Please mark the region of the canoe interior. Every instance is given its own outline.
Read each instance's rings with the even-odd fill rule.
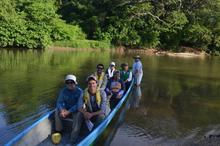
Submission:
[[[69,143],[69,139],[71,128],[71,122],[69,121],[64,121],[64,130],[62,134],[62,139],[60,144],[56,145],[51,142],[51,133],[53,133],[54,129],[54,110],[48,113],[39,120],[29,127],[6,144],[6,146],[16,145],[17,146],[36,146],[34,145],[43,146],[61,146],[65,145]],[[82,125],[82,130],[81,130],[77,145],[79,146],[92,145],[93,142],[100,136],[111,121],[124,102],[126,98],[130,92],[133,86],[133,80],[132,83],[127,91],[123,97],[118,104],[104,120],[104,121],[90,133],[88,131],[84,122]]]

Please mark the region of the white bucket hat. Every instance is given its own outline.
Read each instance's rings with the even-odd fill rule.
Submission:
[[[111,62],[110,65],[115,66],[115,62]]]
[[[65,77],[65,81],[70,80],[74,81],[75,83],[76,84],[77,84],[76,77],[75,75],[70,74]]]

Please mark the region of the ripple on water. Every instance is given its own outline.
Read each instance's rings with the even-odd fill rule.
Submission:
[[[156,132],[144,129],[133,124],[128,124],[124,123],[118,130],[111,144],[111,146],[119,146],[123,145],[130,146],[140,146],[138,145],[145,146],[192,146],[209,145],[216,146],[220,145],[220,138],[216,137],[216,136],[209,138],[205,138],[203,135],[202,139],[201,137],[202,132],[204,134],[204,131],[201,131],[201,128],[195,128],[191,130],[188,130],[184,135],[172,138],[166,137],[168,136],[155,135]],[[213,130],[216,131],[218,130]]]
[[[5,126],[1,127],[0,128],[0,145],[4,145],[6,143],[15,136],[26,128],[30,126],[32,124],[43,115],[45,115],[50,109],[46,106],[48,105],[43,105],[39,107],[38,111],[31,113],[26,117],[28,118],[26,118],[21,121],[8,125],[7,126],[7,122]]]

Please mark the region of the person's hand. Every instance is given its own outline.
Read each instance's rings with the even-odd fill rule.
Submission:
[[[65,118],[65,110],[67,109],[61,109],[60,112],[60,117]]]
[[[120,99],[122,96],[123,95],[117,94],[116,99]]]
[[[64,116],[65,119],[70,113],[70,111],[66,110],[65,109],[64,114],[65,118]]]
[[[112,91],[109,90],[107,93],[107,95],[111,95],[110,96],[112,95]]]
[[[84,114],[84,118],[87,120],[91,119],[93,117],[92,113],[86,112]]]

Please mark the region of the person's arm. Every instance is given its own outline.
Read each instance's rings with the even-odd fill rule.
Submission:
[[[121,85],[121,90],[125,91],[125,83],[122,81],[120,81]]]
[[[132,71],[133,69],[133,74],[134,76],[138,73],[137,64],[138,63],[134,63],[133,66]]]
[[[105,90],[108,96],[109,95],[111,94],[110,85],[111,87],[111,81],[110,79],[107,83],[107,85],[105,89]]]
[[[81,108],[77,110],[83,114],[85,119],[88,120],[91,118],[92,118],[93,114],[92,116],[92,113],[87,112],[86,109],[82,108]]]
[[[83,103],[84,105],[83,100],[83,92],[82,90],[80,96],[78,100],[77,107],[78,110],[83,108]]]
[[[104,75],[103,81],[101,86],[100,89],[101,90],[105,90],[106,86],[107,86],[108,80],[106,75]]]
[[[101,110],[94,112],[91,113],[86,111],[86,110],[82,108],[78,110],[83,114],[85,119],[88,120],[92,118],[92,117],[97,115],[104,114],[102,110]]]
[[[140,75],[142,68],[142,63],[139,61],[137,64],[136,70],[138,71],[136,71],[138,75],[139,73]]]
[[[82,108],[83,104],[83,93],[84,92],[80,91],[81,92],[79,98],[78,96],[78,100],[76,104],[71,107],[68,111],[71,112],[75,112],[79,109]]]
[[[105,74],[108,80],[109,78],[110,80],[109,73],[108,68],[107,67]]]
[[[65,89],[62,89],[59,94],[57,101],[57,107],[60,112],[62,109],[65,109],[64,94],[63,96],[64,92],[63,94],[64,90]]]
[[[85,119],[88,120],[92,117],[91,113],[87,112],[86,108],[85,107],[84,108],[85,104],[83,101],[83,91],[79,99],[78,104],[78,111],[82,113],[83,114]]]
[[[120,99],[123,95],[125,91],[125,86],[124,82],[120,81],[121,85],[121,89],[118,93],[116,97],[117,98],[119,98]]]
[[[108,102],[106,93],[103,91],[100,92],[101,97],[101,101],[100,108],[101,109],[99,113],[96,114],[105,114],[106,112],[107,107],[108,103],[106,102]]]
[[[127,80],[129,83],[132,79],[132,72],[130,70],[129,77]]]

